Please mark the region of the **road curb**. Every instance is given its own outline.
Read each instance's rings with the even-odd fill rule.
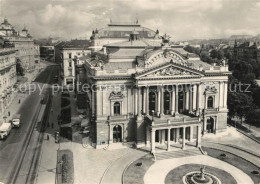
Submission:
[[[260,141],[259,141],[256,139],[247,134],[240,130],[236,129],[237,131],[251,139],[259,144],[260,144]]]
[[[113,163],[127,155],[131,153],[132,152],[134,151],[130,151],[125,154],[116,159],[112,160],[104,172],[99,183],[100,184],[103,182],[104,177],[113,164]]]

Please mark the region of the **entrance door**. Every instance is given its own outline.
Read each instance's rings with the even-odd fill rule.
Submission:
[[[207,126],[206,129],[207,127],[207,132],[210,133],[214,133],[214,120],[211,116],[208,120],[207,118]]]
[[[122,142],[122,127],[119,125],[115,125],[113,129],[113,141],[114,143],[118,142]]]

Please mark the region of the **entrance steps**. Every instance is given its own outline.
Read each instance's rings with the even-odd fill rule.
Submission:
[[[168,159],[177,158],[190,156],[201,155],[201,153],[199,149],[188,149],[186,150],[170,151],[161,152],[159,153],[155,153],[156,160],[161,160]]]

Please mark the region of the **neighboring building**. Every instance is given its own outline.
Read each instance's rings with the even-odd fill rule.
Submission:
[[[36,64],[40,63],[40,46],[38,44],[34,44],[34,50],[35,62]]]
[[[234,56],[238,58],[249,58],[256,59],[259,63],[260,61],[260,44],[255,42],[246,41],[241,43],[237,43],[237,41],[235,41],[234,50]]]
[[[54,61],[54,46],[40,46],[40,57],[49,61]]]
[[[54,62],[58,64],[61,64],[62,63],[62,59],[61,54],[62,56],[61,49],[63,46],[64,45],[67,43],[63,41],[64,42],[61,42],[57,43],[54,47]]]
[[[13,89],[14,86],[17,81],[16,70],[16,50],[13,48],[0,48],[0,114],[3,114],[5,109],[6,108],[7,108],[13,99],[14,98]]]
[[[60,56],[62,60],[61,65],[61,76],[63,80],[63,85],[68,86],[74,86],[75,82],[75,77],[76,67],[75,67],[78,63],[78,58],[86,55],[90,53],[91,51],[89,47],[91,43],[90,42],[89,40],[72,40],[69,42],[67,42],[63,44],[60,48],[61,55]]]
[[[97,30],[93,30],[91,38],[93,50],[96,51],[103,49],[103,45],[113,43],[129,40],[129,36],[133,31],[138,34],[140,38],[148,40],[151,39],[155,40],[155,38],[160,40],[159,35],[159,31],[154,31],[148,28],[142,27],[137,21],[133,23],[126,23],[128,24],[122,23],[118,23],[110,22],[107,27]]]
[[[26,28],[23,29],[20,33],[16,31],[13,27],[8,21],[7,19],[4,19],[4,21],[0,26],[0,40],[2,40],[2,47],[8,48],[13,47],[17,50],[17,59],[21,61],[23,67],[25,72],[32,72],[35,68],[35,55],[34,44],[33,39]]]
[[[111,35],[107,36],[107,40],[102,40],[102,44],[97,45],[103,50],[91,53],[91,56],[82,58],[86,72],[86,83],[91,87],[88,92],[91,107],[93,134],[92,141],[96,144],[96,148],[101,148],[114,143],[135,142],[137,146],[151,146],[151,150],[154,154],[156,145],[165,146],[170,150],[170,144],[181,144],[185,149],[185,142],[196,142],[197,146],[200,146],[201,133],[206,134],[213,134],[224,132],[227,126],[227,101],[228,77],[231,73],[228,71],[228,67],[224,61],[222,66],[215,66],[202,62],[199,57],[186,52],[181,46],[169,45],[169,40],[166,35],[162,39],[158,39],[158,32],[150,31],[147,38],[138,32],[133,30],[125,41],[118,42],[102,45],[110,40]],[[118,26],[114,25],[113,30],[120,37],[125,34],[125,27],[121,25]]]

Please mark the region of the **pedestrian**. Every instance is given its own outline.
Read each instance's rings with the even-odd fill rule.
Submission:
[[[47,127],[50,127],[49,121],[47,124]]]
[[[49,135],[47,133],[47,139],[49,142]]]
[[[10,116],[10,110],[8,113],[8,116]]]
[[[54,127],[54,123],[52,121],[51,127],[53,128]]]
[[[20,104],[21,101],[20,98],[18,103]]]

